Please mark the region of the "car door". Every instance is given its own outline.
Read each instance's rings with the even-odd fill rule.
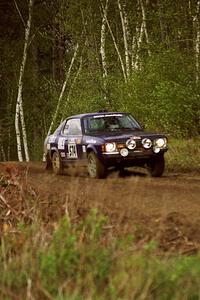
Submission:
[[[75,118],[73,119],[69,119],[67,120],[62,132],[64,146],[63,144],[63,148],[64,147],[67,160],[72,161],[77,160],[82,158],[82,134],[81,123],[79,118]]]

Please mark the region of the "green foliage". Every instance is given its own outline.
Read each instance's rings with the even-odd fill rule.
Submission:
[[[179,139],[169,138],[169,150],[166,154],[166,166],[168,171],[182,172],[185,171],[199,171],[200,167],[200,142],[199,138],[187,139]]]
[[[109,299],[113,300],[118,299],[136,299],[140,300],[145,299],[155,300],[182,299],[194,300],[199,299],[200,288],[200,259],[199,254],[192,256],[172,256],[174,257],[159,256],[155,254],[157,247],[153,240],[143,246],[140,251],[133,251],[134,239],[131,237],[125,237],[121,240],[113,239],[108,243],[104,243],[103,234],[103,229],[106,221],[105,217],[99,214],[96,210],[92,210],[85,219],[79,223],[72,225],[66,217],[62,218],[55,228],[51,236],[42,243],[40,241],[36,249],[35,238],[38,240],[38,226],[32,226],[31,230],[20,225],[18,227],[22,234],[31,235],[26,237],[26,241],[20,250],[10,256],[9,251],[7,251],[13,243],[12,239],[1,239],[0,265],[1,269],[0,286],[3,287],[4,295],[4,299],[12,293],[17,293],[22,300],[25,296],[27,291],[27,281],[32,282],[31,294],[37,298],[41,293],[55,299],[68,299],[72,300],[93,299]],[[41,238],[45,233],[41,231]],[[34,248],[31,241],[34,241]],[[8,295],[4,292],[8,290]]]
[[[136,70],[132,69],[128,83],[124,82],[120,61],[109,30],[106,25],[105,51],[108,77],[102,78],[102,63],[100,54],[101,44],[102,12],[101,2],[104,6],[107,1],[100,1],[82,0],[77,2],[71,1],[59,0],[35,3],[33,11],[32,36],[28,50],[27,63],[25,69],[23,91],[23,103],[30,155],[32,160],[42,159],[43,143],[55,112],[61,90],[73,56],[75,44],[79,43],[79,50],[69,77],[57,119],[53,127],[53,131],[63,118],[73,114],[97,111],[103,107],[115,111],[129,111],[149,130],[162,131],[175,137],[194,137],[200,134],[200,116],[199,83],[195,82],[196,68],[194,44],[197,32],[195,27],[196,1],[191,1],[189,8],[186,0],[180,2],[161,0],[156,2],[146,1],[144,5],[149,43],[143,38],[139,49],[132,49],[134,38],[136,44],[142,21],[141,7],[137,3],[130,0],[122,1],[122,5],[126,12],[128,31],[129,60],[133,62],[138,54],[140,67]],[[0,39],[0,46],[2,54],[0,77],[4,79],[0,83],[2,100],[0,104],[1,119],[0,124],[0,141],[3,146],[0,153],[0,159],[17,160],[14,122],[17,93],[17,85],[24,40],[24,28],[15,6],[8,3],[4,6],[8,14],[4,14],[0,23],[5,33]],[[108,7],[108,20],[119,51],[125,65],[123,30],[117,3],[110,1]],[[27,3],[20,0],[18,4],[22,17],[26,20],[28,9]],[[82,66],[78,75],[80,60],[82,60]],[[148,47],[152,52],[148,56]]]

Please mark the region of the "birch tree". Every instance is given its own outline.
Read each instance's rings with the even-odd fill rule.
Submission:
[[[106,22],[108,6],[108,0],[106,0],[105,9],[104,7],[103,14],[101,28],[101,35],[100,52],[102,65],[103,73],[103,81],[105,93],[104,95],[104,99],[107,100],[106,93],[107,89],[106,82],[106,78],[108,74],[107,70],[106,53],[105,49],[106,41]]]
[[[120,0],[118,0],[118,5],[120,16],[122,26],[123,36],[124,44],[125,56],[126,74],[127,80],[130,76],[130,63],[129,56],[128,39],[128,33],[126,13],[124,9],[121,4]]]
[[[120,63],[124,79],[124,80],[127,84],[127,78],[124,64],[122,58],[121,54],[118,47],[115,37],[112,30],[108,19],[107,16],[104,11],[105,11],[105,9],[102,3],[101,2],[102,6],[102,9],[105,16],[107,26],[114,44],[115,49],[117,53]]]
[[[65,80],[64,81],[62,87],[57,104],[55,111],[53,115],[51,123],[48,131],[47,136],[50,134],[57,117],[60,107],[62,101],[66,88],[68,81],[70,77],[71,71],[77,55],[79,47],[79,46],[78,42],[75,47],[74,53],[72,58],[71,61],[70,65],[66,74]]]
[[[144,5],[143,0],[140,0],[140,4],[142,13],[142,17],[144,29],[145,37],[146,37],[146,41],[148,48],[148,55],[151,56],[151,52],[150,47],[149,37],[147,29],[146,18],[146,14]]]
[[[23,144],[24,148],[25,156],[26,161],[29,161],[29,155],[27,139],[26,129],[24,117],[23,104],[23,81],[25,68],[27,57],[28,48],[30,39],[30,34],[32,18],[32,11],[34,0],[29,0],[29,7],[28,5],[29,13],[27,22],[25,26],[25,34],[24,45],[22,61],[21,63],[20,70],[18,85],[18,91],[16,104],[15,119],[15,126],[17,145],[18,160],[21,162],[23,161],[22,146],[21,139],[23,140]],[[22,130],[22,139],[21,136],[21,131]],[[21,125],[21,130],[20,131],[20,123]]]
[[[136,28],[136,32],[134,36],[133,35],[132,46],[132,56],[131,65],[133,70],[139,70],[139,58],[140,60],[139,54],[141,47],[143,39],[144,33],[144,24],[142,20],[142,22],[139,29],[139,24],[137,24]]]

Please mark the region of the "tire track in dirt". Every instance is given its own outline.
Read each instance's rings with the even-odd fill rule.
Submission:
[[[76,221],[85,217],[91,208],[96,208],[108,217],[108,221],[106,234],[111,237],[114,236],[123,236],[126,234],[133,234],[137,243],[145,243],[153,238],[158,242],[159,248],[165,251],[178,251],[182,253],[191,253],[199,250],[200,240],[200,175],[199,173],[180,174],[167,173],[161,178],[150,178],[144,173],[133,171],[127,172],[123,177],[119,177],[116,173],[111,173],[106,180],[96,180],[88,178],[85,170],[68,170],[64,176],[57,176],[44,170],[42,163],[12,163],[18,170],[21,175],[24,186],[31,188],[34,192],[44,218],[48,222],[57,218],[65,212],[66,206],[72,221]],[[5,170],[5,164],[0,164],[0,171]]]

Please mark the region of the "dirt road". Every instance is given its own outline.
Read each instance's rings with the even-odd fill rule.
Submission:
[[[21,190],[26,189],[30,195],[34,197],[43,218],[46,223],[56,220],[67,211],[72,222],[75,222],[81,218],[85,217],[91,208],[96,208],[109,218],[104,228],[107,236],[123,236],[126,234],[134,234],[136,248],[152,239],[158,243],[158,247],[163,251],[175,251],[181,253],[194,253],[199,249],[200,245],[200,173],[177,174],[167,173],[161,178],[150,178],[144,173],[132,170],[128,172],[123,177],[119,177],[117,173],[111,173],[106,180],[90,180],[84,170],[79,170],[79,174],[73,170],[68,170],[64,176],[57,176],[44,170],[42,163],[34,163],[24,164],[12,163],[8,164],[0,163],[0,172],[9,176],[14,180],[20,177]],[[1,193],[4,199],[17,210],[19,206],[16,203],[16,199],[9,197],[8,189],[2,188]],[[5,209],[0,213],[1,221],[6,219],[6,209],[1,201],[1,207]]]

